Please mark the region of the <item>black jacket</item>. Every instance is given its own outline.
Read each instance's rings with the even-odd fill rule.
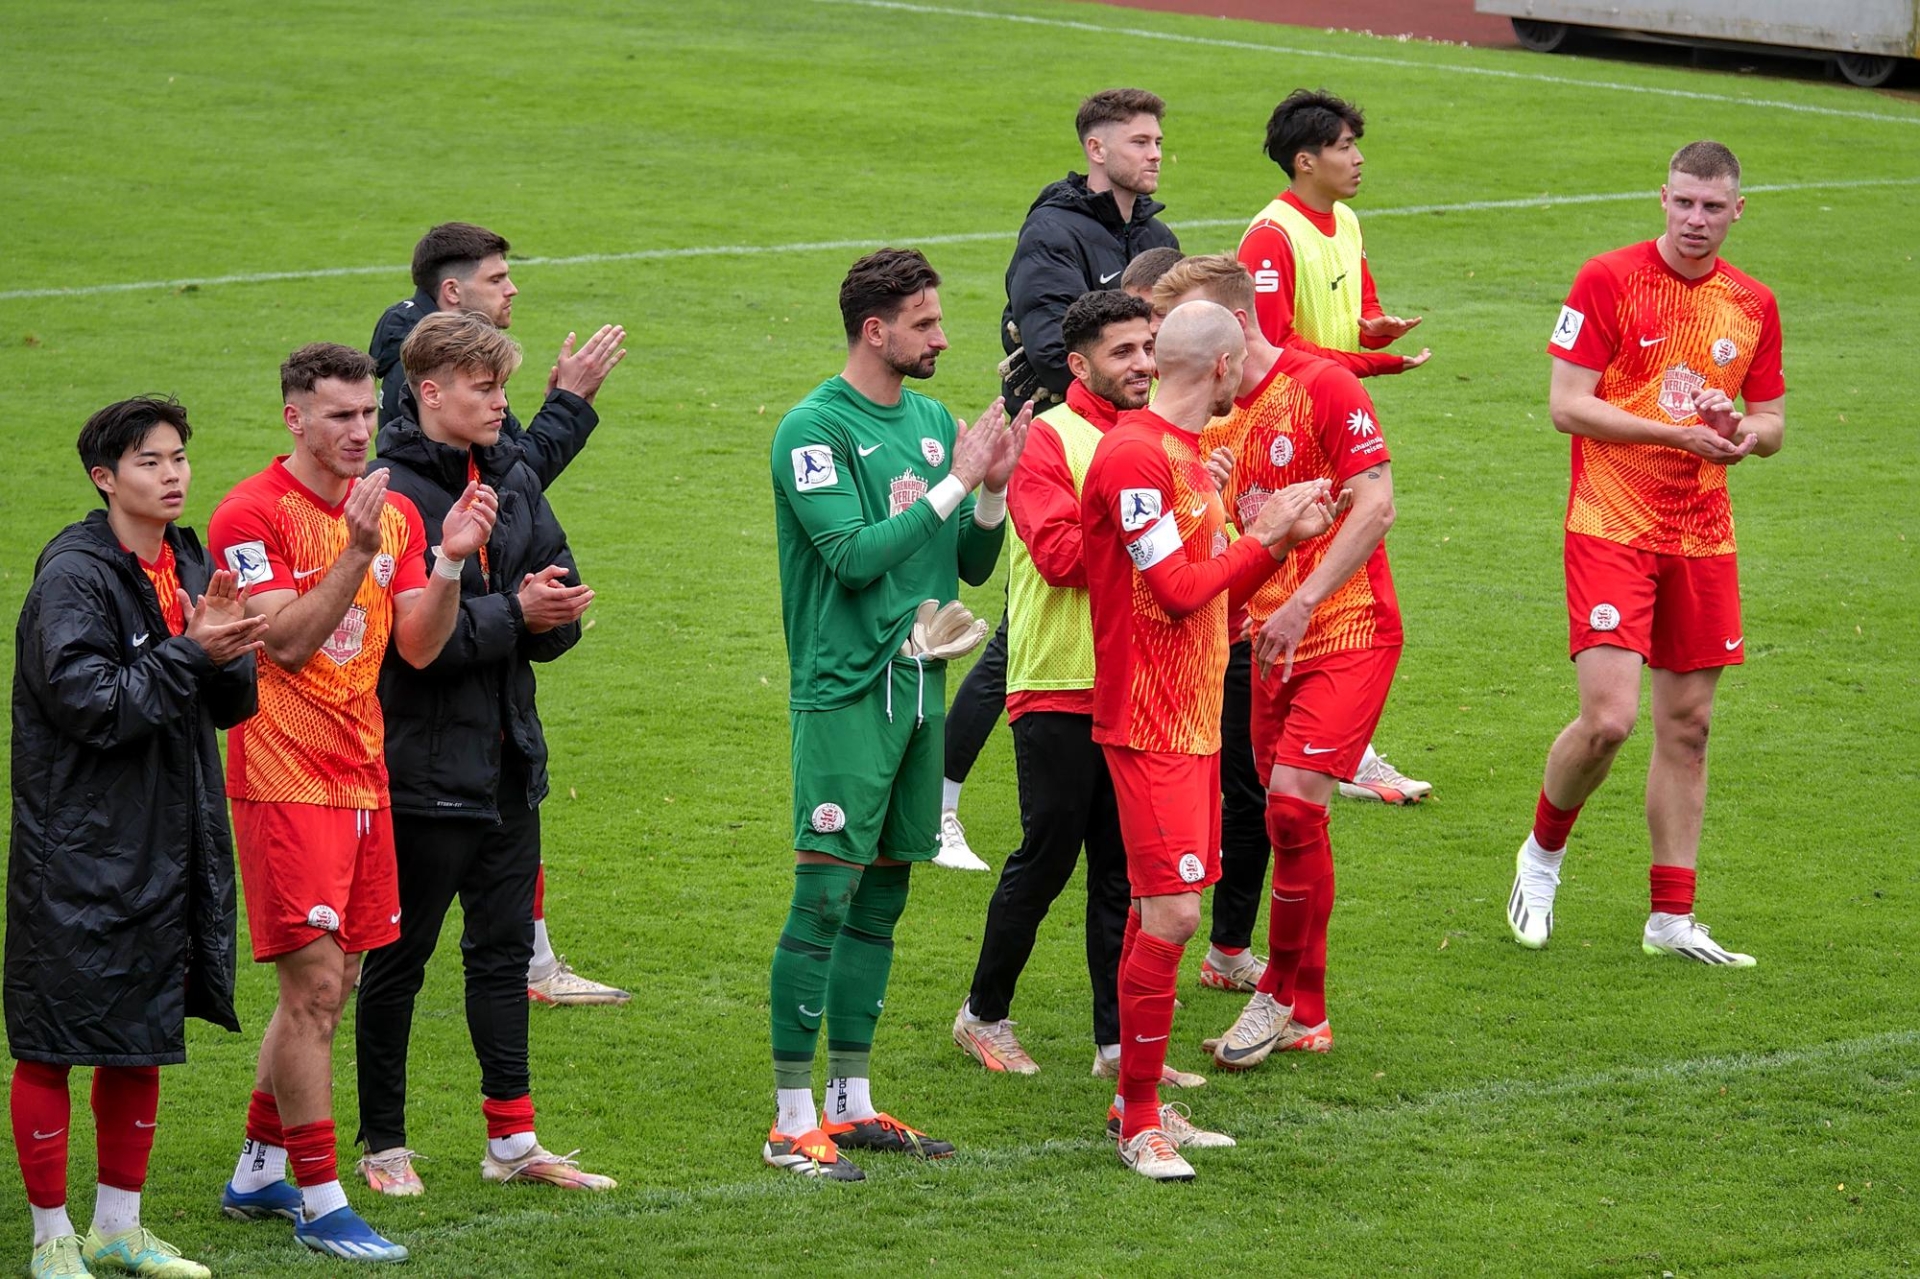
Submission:
[[[184,1018],[191,1015],[234,1031],[235,909],[232,847],[216,732],[249,718],[257,708],[255,663],[250,655],[217,669],[194,641],[169,635],[151,585],[133,554],[122,550],[102,510],[56,535],[41,554],[18,624],[12,699],[12,833],[7,886],[4,998],[9,1049],[18,1059],[81,1065],[162,1065],[185,1060]],[[168,526],[181,587],[197,599],[209,584],[210,563],[192,530]]]
[[[1119,278],[1129,262],[1145,250],[1163,246],[1178,248],[1177,236],[1156,216],[1166,207],[1147,196],[1136,196],[1131,220],[1122,220],[1111,191],[1091,193],[1085,176],[1073,172],[1043,189],[1030,207],[1006,275],[1007,305],[1003,314],[1002,339],[1007,353],[1022,345],[1040,380],[1057,397],[1063,397],[1071,380],[1060,325],[1067,308],[1087,291],[1119,288]],[[1008,322],[1018,327],[1019,343],[1006,332]]]
[[[519,444],[528,464],[543,490],[552,484],[583,447],[598,421],[597,413],[585,399],[558,388],[550,393],[529,427],[524,427],[509,409],[501,437]],[[377,323],[368,349],[383,385],[378,423],[382,429],[403,418],[418,419],[411,391],[399,366],[400,346],[418,323],[437,309],[433,297],[418,291],[414,296],[389,306]]]
[[[555,660],[580,640],[578,622],[535,635],[525,629],[517,596],[522,577],[553,564],[566,565],[569,585],[579,581],[566,538],[520,448],[502,436],[499,444],[475,452],[481,479],[499,494],[498,519],[487,545],[485,578],[478,553],[467,560],[462,579],[459,617],[441,653],[423,671],[412,668],[390,647],[379,678],[392,806],[400,814],[475,817],[496,820],[503,750],[510,745],[526,764],[527,804],[536,805],[547,795],[546,744],[535,702],[536,679],[530,663]],[[379,431],[376,466],[388,469],[390,491],[405,495],[420,509],[430,547],[439,543],[443,519],[468,483],[468,451],[431,441],[410,418],[402,418]]]

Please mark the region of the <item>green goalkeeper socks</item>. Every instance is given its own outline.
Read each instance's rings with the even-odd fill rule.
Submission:
[[[833,946],[827,996],[829,1078],[868,1077],[867,1063],[887,989],[893,955],[893,934],[908,897],[910,867],[903,866],[874,866],[865,870],[846,914],[845,924]]]
[[[827,995],[836,947],[862,879],[862,868],[842,863],[799,863],[795,868],[795,888],[791,910],[773,958],[770,985],[771,1040],[777,1088],[811,1088],[815,1050],[821,1020],[827,1009]]]

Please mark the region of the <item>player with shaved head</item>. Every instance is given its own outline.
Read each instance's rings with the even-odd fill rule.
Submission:
[[[1245,525],[1245,538],[1228,545],[1224,507],[1199,449],[1199,433],[1211,418],[1231,411],[1246,357],[1246,343],[1233,314],[1212,302],[1194,302],[1168,313],[1155,340],[1160,384],[1152,407],[1125,414],[1097,446],[1083,487],[1082,520],[1095,657],[1093,737],[1102,747],[1115,792],[1133,900],[1124,937],[1119,981],[1120,1027],[1119,1090],[1112,1107],[1122,1164],[1153,1180],[1188,1180],[1195,1174],[1179,1148],[1232,1145],[1232,1138],[1198,1129],[1159,1099],[1180,959],[1199,922],[1198,894],[1219,877],[1219,729],[1229,610],[1277,571],[1292,545],[1325,532],[1336,514],[1324,480],[1293,486],[1273,496]]]

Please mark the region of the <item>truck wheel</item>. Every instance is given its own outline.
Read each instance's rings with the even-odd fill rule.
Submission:
[[[1511,21],[1516,38],[1523,47],[1536,52],[1549,53],[1561,50],[1568,45],[1571,28],[1566,23],[1547,22],[1515,17]]]
[[[1843,77],[1852,84],[1863,87],[1878,87],[1888,82],[1899,68],[1899,59],[1889,56],[1847,53],[1840,53],[1836,59],[1836,64]],[[1516,29],[1520,20],[1515,20]]]

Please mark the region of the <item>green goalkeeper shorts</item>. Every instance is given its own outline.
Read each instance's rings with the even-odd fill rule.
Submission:
[[[923,673],[912,661],[890,662],[888,675],[859,700],[840,709],[791,712],[794,847],[866,867],[882,856],[902,861],[925,861],[937,853],[944,757],[944,663],[928,663]]]

